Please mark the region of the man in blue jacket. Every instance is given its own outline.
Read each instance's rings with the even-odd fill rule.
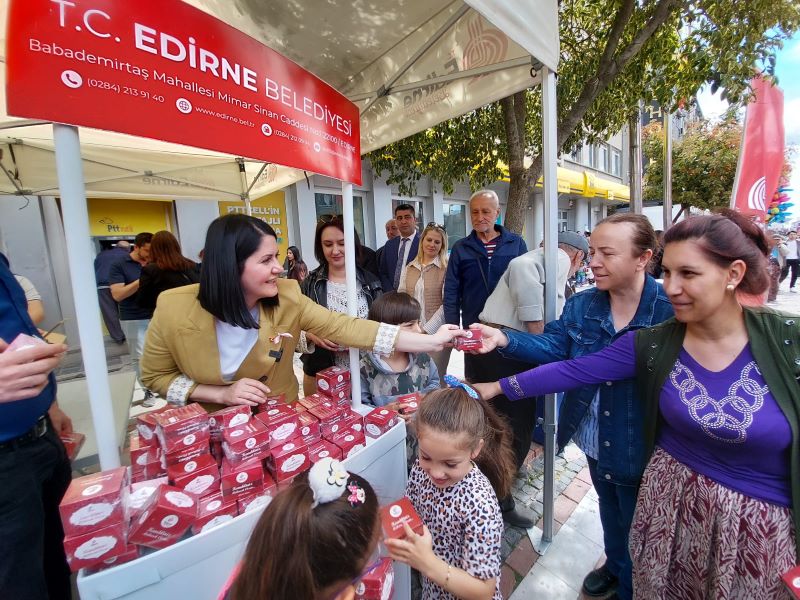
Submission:
[[[500,211],[499,198],[493,190],[482,190],[473,194],[470,200],[470,213],[473,229],[470,235],[456,242],[451,251],[444,286],[443,301],[446,323],[466,326],[477,322],[487,300],[513,259],[527,252],[526,244],[520,236],[496,224]],[[498,352],[479,356],[464,354],[465,378],[471,382],[493,381],[531,367],[532,365],[499,357]],[[529,415],[523,413],[523,402],[503,402],[498,398],[493,400],[495,408],[509,419],[514,437],[514,448],[517,468],[522,466],[530,448],[530,430],[528,426]],[[526,528],[532,527],[534,523],[531,515],[524,515],[517,511],[512,496],[499,499],[505,520],[515,526]]]
[[[28,315],[24,293],[9,269],[4,256],[0,253],[0,471],[2,478],[0,489],[0,598],[19,600],[69,599],[71,595],[70,575],[63,548],[64,535],[58,507],[71,479],[70,464],[58,433],[71,431],[71,420],[57,407],[55,379],[51,371],[58,366],[67,347],[62,344],[43,344],[20,350],[8,350],[8,346],[21,333],[38,337],[38,332]]]

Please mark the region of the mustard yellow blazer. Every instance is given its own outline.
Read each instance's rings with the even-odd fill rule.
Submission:
[[[275,394],[284,393],[289,402],[298,398],[298,384],[293,369],[293,353],[302,329],[341,344],[362,349],[373,349],[380,323],[355,318],[328,310],[304,296],[295,280],[281,278],[278,283],[278,306],[260,307],[258,340],[235,374],[233,381],[243,378],[259,379],[266,377],[266,384]],[[182,384],[188,379],[185,394],[186,398],[198,384],[223,385],[231,384],[222,379],[214,316],[201,307],[198,297],[199,284],[195,284],[162,292],[158,297],[157,306],[147,332],[144,349],[140,363],[140,377],[143,385],[165,398],[172,384]],[[290,333],[293,338],[275,337],[280,333]]]

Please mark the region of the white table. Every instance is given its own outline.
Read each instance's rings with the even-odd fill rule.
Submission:
[[[77,379],[72,381],[60,382],[57,386],[57,398],[60,408],[71,418],[74,430],[86,436],[84,445],[73,463],[73,468],[78,469],[98,462],[96,437],[93,424],[85,379]],[[109,374],[109,380],[117,446],[121,451],[124,447],[126,438],[130,407],[135,383],[135,374],[131,371],[126,372]]]
[[[190,598],[194,600],[215,599],[234,567],[240,560],[251,532],[261,514],[259,510],[238,517],[224,524],[126,564],[88,576],[81,570],[77,582],[81,600],[171,600],[175,598]],[[404,494],[407,476],[406,465],[405,424],[401,421],[397,426],[344,462],[345,468],[369,480],[382,504],[395,500]],[[410,572],[407,566],[395,562],[395,600],[408,600],[410,596]]]

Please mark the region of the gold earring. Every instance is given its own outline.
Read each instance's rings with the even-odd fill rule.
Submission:
[[[732,292],[735,290],[735,286],[733,283],[729,283],[726,287],[727,291]]]

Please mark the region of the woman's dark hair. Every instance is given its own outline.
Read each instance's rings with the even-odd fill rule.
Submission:
[[[305,475],[297,478],[290,487],[277,495],[261,516],[249,540],[240,571],[231,589],[229,600],[269,599],[274,600],[316,600],[324,589],[338,582],[349,582],[360,575],[378,538],[379,519],[377,498],[370,484],[358,475],[350,474],[347,485],[355,484],[365,490],[365,502],[351,505],[346,491],[339,499],[312,508],[313,494]]]
[[[424,437],[424,429],[429,428],[454,436],[463,435],[467,436],[469,449],[474,450],[482,438],[484,445],[475,462],[490,482],[498,498],[504,498],[509,494],[516,472],[516,466],[512,443],[512,435],[508,425],[484,399],[472,399],[462,388],[444,388],[430,392],[426,395],[417,412],[415,418],[418,438]]]
[[[315,232],[314,245],[314,255],[320,265],[327,268],[327,261],[324,254],[321,238],[323,231],[329,227],[336,227],[340,232],[344,233],[344,224],[342,215],[326,215],[318,221]],[[357,263],[361,258],[361,244],[357,231],[354,231],[354,236]]]
[[[680,222],[667,230],[664,236],[664,246],[678,242],[692,240],[701,248],[707,258],[722,268],[728,268],[734,260],[742,260],[746,266],[746,271],[738,289],[747,294],[761,294],[770,286],[768,270],[768,255],[770,251],[770,244],[761,227],[742,214],[729,209],[722,209],[719,214],[694,216]]]
[[[264,236],[277,237],[274,229],[263,221],[253,217],[241,214],[230,214],[216,218],[208,228],[204,249],[204,254],[200,276],[200,284],[198,298],[202,307],[223,322],[247,329],[259,329],[258,319],[254,319],[247,308],[241,282],[241,276],[245,262],[259,247]],[[275,306],[279,302],[277,297],[261,299],[261,304],[265,306]]]
[[[195,267],[195,263],[186,258],[182,255],[180,246],[178,241],[172,233],[165,231],[160,231],[153,235],[151,243],[150,254],[150,260],[163,270],[174,271],[185,271]]]
[[[421,306],[417,300],[406,293],[392,291],[384,294],[375,299],[370,307],[367,319],[375,321],[386,323],[390,325],[399,325],[413,321],[419,321],[421,314]]]
[[[658,246],[656,234],[649,220],[644,215],[631,213],[616,213],[599,222],[596,227],[605,224],[613,224],[628,223],[632,225],[633,231],[631,239],[635,251],[634,258],[641,256],[648,250],[655,252]]]
[[[295,263],[301,263],[303,262],[299,248],[295,246],[289,246],[287,250],[293,253]]]

